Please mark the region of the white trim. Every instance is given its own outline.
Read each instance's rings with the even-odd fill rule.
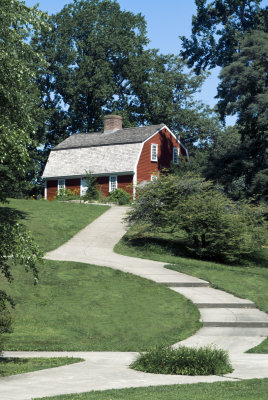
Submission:
[[[92,173],[92,175],[96,177],[101,176],[118,175],[134,175],[135,171],[133,170],[131,171],[112,171],[100,173],[95,173],[97,174]],[[80,175],[64,176],[59,176],[47,177],[47,176],[42,178],[48,180],[54,180],[63,179],[67,180],[68,179],[75,179],[80,178],[85,176],[85,173],[84,175],[78,174]]]
[[[187,154],[188,152],[186,148],[181,142],[170,129],[166,126],[165,127],[169,132],[176,140],[183,148],[184,149]]]
[[[174,138],[183,148],[187,154],[188,156],[188,152],[186,148],[175,135],[165,124],[163,127],[162,127],[154,133],[142,143],[146,143],[149,140],[155,135],[157,134],[164,129],[167,129],[168,131]]]
[[[57,189],[58,193],[60,189],[65,189],[66,185],[66,180],[64,179],[58,179],[57,182],[58,180]],[[60,183],[58,182],[63,181],[64,183],[60,185]],[[61,186],[63,187],[60,187]]]
[[[135,165],[134,169],[133,186],[133,200],[135,200],[136,196],[136,187],[138,183],[137,178],[137,169],[140,158],[144,147],[144,142],[142,142],[141,145],[140,149]]]
[[[109,178],[109,192],[113,192],[112,191],[117,189],[118,185],[118,180],[117,175],[110,175]],[[112,188],[112,184],[115,183],[115,188]],[[116,178],[115,179],[112,183],[112,178]]]
[[[152,143],[151,144],[151,162],[158,162],[158,144]]]
[[[44,196],[44,199],[47,200],[47,180],[45,180]]]

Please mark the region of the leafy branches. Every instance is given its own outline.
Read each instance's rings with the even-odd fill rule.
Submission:
[[[251,254],[265,242],[267,227],[263,217],[263,209],[244,203],[236,203],[229,199],[224,194],[213,187],[212,182],[206,181],[202,178],[191,173],[187,173],[181,176],[173,175],[161,175],[159,179],[150,183],[139,191],[137,199],[128,217],[129,223],[143,221],[147,228],[159,232],[178,233],[182,231],[186,234],[185,244],[189,251],[199,257],[233,262],[239,260],[239,257]]]

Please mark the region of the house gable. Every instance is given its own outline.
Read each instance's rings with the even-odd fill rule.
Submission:
[[[171,131],[165,126],[156,132],[144,142],[141,151],[137,164],[137,171],[136,176],[137,182],[146,181],[150,181],[152,175],[157,175],[161,169],[165,168],[169,168],[173,159],[173,149],[174,147],[178,148],[179,153],[187,157],[187,153],[185,148]],[[152,146],[157,145],[157,159],[155,160],[152,159]]]

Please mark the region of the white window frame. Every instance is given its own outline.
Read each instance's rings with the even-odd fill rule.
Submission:
[[[173,157],[172,159],[174,164],[178,165],[179,163],[179,157],[180,151],[179,147],[173,147]]]
[[[58,191],[59,193],[60,189],[65,189],[66,185],[66,183],[65,179],[58,179]]]
[[[117,175],[110,175],[109,178],[109,192],[111,192],[117,189],[118,185],[118,180]]]
[[[151,179],[150,180],[152,181],[156,181],[158,179],[158,175],[154,175],[156,174],[152,175],[151,174]]]
[[[151,147],[151,161],[153,162],[157,162],[158,160],[158,144],[153,144],[152,142]]]

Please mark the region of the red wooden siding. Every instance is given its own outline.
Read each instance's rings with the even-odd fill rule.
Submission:
[[[58,181],[56,180],[47,180],[47,200],[51,200],[57,195]]]
[[[80,178],[77,178],[73,179],[66,179],[65,184],[66,189],[68,189],[72,191],[75,191],[76,194],[80,195]]]
[[[133,195],[133,175],[119,175],[117,179],[118,179],[118,188],[125,190],[128,193],[132,195]]]
[[[109,194],[109,176],[100,176],[102,177],[97,177],[97,179],[98,189],[101,190],[102,194],[107,197]]]
[[[118,188],[122,189],[129,193],[133,196],[133,175],[117,175]],[[109,176],[100,176],[102,177],[97,177],[97,179],[98,189],[101,190],[102,194],[107,197],[109,196]]]
[[[151,175],[156,174],[163,168],[169,168],[173,157],[173,147],[177,147],[180,148],[180,152],[185,155],[185,151],[170,133],[167,129],[162,129],[159,133],[155,135],[149,140],[145,142],[142,150],[138,164],[137,171],[137,177],[138,183],[144,180],[147,181],[151,180]],[[151,161],[151,144],[158,144],[158,162]]]

